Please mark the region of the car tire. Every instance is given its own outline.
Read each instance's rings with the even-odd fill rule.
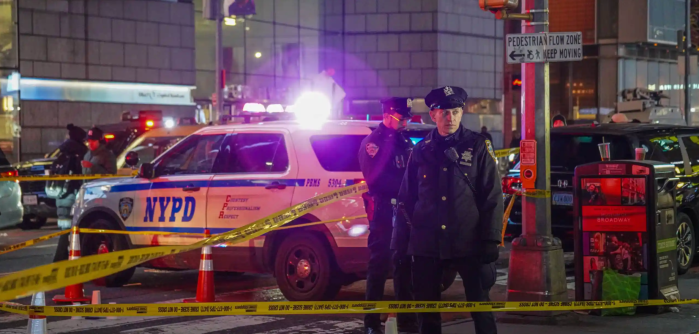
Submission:
[[[676,234],[677,240],[678,275],[685,274],[690,268],[694,260],[697,250],[696,248],[695,231],[693,223],[689,216],[681,212],[677,214],[677,221],[678,221]]]
[[[18,226],[20,229],[25,230],[31,230],[40,229],[47,222],[47,218],[45,217],[41,217],[31,214],[33,215],[26,215],[24,216],[22,221]]]
[[[113,252],[126,250],[130,249],[125,235],[111,234],[84,234],[80,236],[81,238],[81,256],[88,256],[108,252]],[[120,272],[95,280],[96,285],[103,285],[109,287],[119,287],[127,284],[134,274],[136,267],[131,267]],[[87,224],[84,228],[96,229],[116,230],[120,229],[107,219],[99,218],[92,222]]]
[[[284,238],[278,248],[275,259],[274,271],[277,283],[284,297],[290,301],[317,301],[334,299],[342,286],[334,279],[338,276],[335,261],[328,255],[333,253],[326,243],[315,235],[308,232],[292,233]]]
[[[443,292],[445,291],[453,284],[458,273],[455,269],[445,269],[443,272],[441,286],[441,291]]]

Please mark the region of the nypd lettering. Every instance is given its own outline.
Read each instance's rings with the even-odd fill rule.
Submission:
[[[169,209],[169,214],[167,220],[169,222],[176,222],[179,215],[179,219],[182,222],[190,222],[194,216],[196,205],[196,201],[194,197],[188,197],[146,197],[146,208],[143,222],[153,222],[157,211],[160,212],[156,222],[165,222],[168,211]]]

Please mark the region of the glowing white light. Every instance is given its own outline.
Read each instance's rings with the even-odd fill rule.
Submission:
[[[508,158],[510,162],[514,161],[515,155],[516,154],[510,154]]]
[[[690,110],[691,112],[695,112],[697,110],[695,108],[691,108]]]
[[[166,128],[173,128],[175,125],[175,121],[172,119],[170,118],[166,118],[164,124]]]
[[[243,108],[243,111],[246,112],[265,112],[265,106],[259,103],[246,103]]]
[[[368,226],[366,225],[360,224],[362,225],[355,225],[351,227],[347,233],[351,236],[353,237],[357,237],[362,235],[367,232],[368,228]]]
[[[317,92],[306,92],[295,102],[293,109],[299,121],[309,124],[317,124],[329,119],[331,112],[331,104],[329,99],[321,93]]]
[[[225,17],[224,20],[224,24],[228,26],[236,26],[236,19],[231,17]]]
[[[284,109],[282,105],[280,104],[271,104],[267,106],[266,110],[270,113],[280,112],[284,112]]]
[[[254,54],[255,58],[260,58],[262,57],[262,53],[261,52],[257,52]]]

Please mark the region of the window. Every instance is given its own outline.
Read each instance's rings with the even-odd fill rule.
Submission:
[[[694,136],[681,137],[684,144],[690,165],[692,169],[692,174],[699,172],[699,135],[692,135]]]
[[[166,155],[157,163],[156,176],[210,173],[214,162],[218,153],[224,134],[218,135],[192,136],[178,145]]]
[[[358,159],[358,153],[362,140],[367,136],[363,135],[317,135],[310,138],[312,147],[321,165],[326,171],[337,172],[354,172],[361,171]]]
[[[553,134],[550,141],[551,163],[551,170],[562,171],[574,171],[575,167],[579,165],[600,161],[601,157],[599,151],[598,144],[603,143],[611,143],[611,160],[633,159],[632,150],[631,146],[626,138],[621,136],[581,135],[559,135]]]
[[[682,155],[678,139],[674,136],[659,136],[655,137],[649,137],[643,140],[643,146],[647,149],[646,160],[654,160],[674,164],[676,167],[676,172],[679,174],[684,174],[684,159]]]
[[[217,173],[255,173],[284,172],[288,170],[289,166],[289,160],[284,140],[283,134],[269,133],[239,133],[230,135],[222,146],[222,153],[220,158],[217,162],[214,171]]]
[[[137,167],[144,163],[149,163],[183,138],[180,136],[176,136],[174,137],[152,137],[144,139],[130,150],[130,151],[138,153],[139,159],[139,163]],[[125,159],[118,160],[119,168],[124,168]]]
[[[337,172],[361,172],[358,158],[358,154],[362,140],[367,136],[363,135],[317,135],[310,138],[312,147],[320,164],[326,171]],[[404,130],[403,135],[415,144],[421,141],[430,131],[428,130]]]

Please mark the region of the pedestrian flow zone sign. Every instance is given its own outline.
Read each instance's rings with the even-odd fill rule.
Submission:
[[[508,34],[506,37],[507,44],[506,56],[508,64],[552,62],[579,61],[583,59],[582,44],[582,37],[581,32],[564,32],[560,33],[539,33],[517,34]]]

